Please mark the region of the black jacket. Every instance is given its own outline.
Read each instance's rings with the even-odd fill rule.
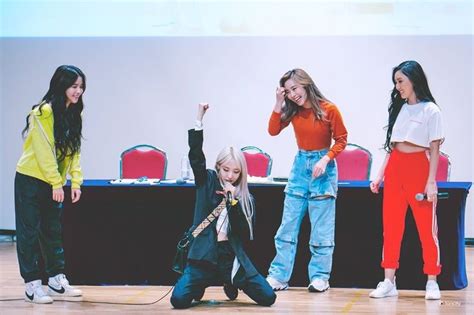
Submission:
[[[188,141],[190,149],[189,154],[190,163],[194,173],[196,189],[196,197],[193,224],[193,228],[199,224],[219,205],[224,196],[215,192],[223,190],[215,170],[206,169],[206,160],[202,149],[203,139],[203,131],[197,131],[192,129],[188,131]],[[248,224],[239,202],[234,206],[228,207],[229,222],[228,239],[241,266],[244,268],[246,277],[250,277],[258,273],[243,249],[242,240],[249,239],[250,233]],[[205,261],[217,266],[217,233],[216,228],[217,220],[215,220],[195,238],[190,248],[187,259],[201,261]]]

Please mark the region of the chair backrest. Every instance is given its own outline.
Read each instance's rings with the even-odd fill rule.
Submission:
[[[166,178],[167,164],[167,158],[166,153],[162,150],[153,146],[145,144],[141,144],[128,149],[122,152],[120,160],[120,178],[138,178],[143,177],[164,179]]]
[[[370,178],[370,174],[372,161],[372,156],[370,152],[366,149],[358,145],[354,144],[348,143],[344,151],[343,151],[336,156],[336,158],[338,169],[338,180],[367,180]]]
[[[248,171],[248,175],[253,176],[263,177],[267,177],[270,175],[272,166],[272,159],[269,154],[268,154],[259,148],[254,146],[246,146],[241,149],[246,160]]]
[[[450,159],[448,155],[442,152],[440,152],[439,160],[438,165],[436,176],[436,181],[449,181],[451,164]]]

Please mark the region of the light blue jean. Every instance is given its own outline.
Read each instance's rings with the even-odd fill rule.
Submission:
[[[329,279],[332,266],[332,257],[334,249],[335,213],[335,201],[337,193],[337,166],[334,160],[329,161],[324,174],[316,178],[311,177],[314,165],[329,151],[325,149],[318,151],[309,151],[299,150],[295,158],[288,182],[285,190],[286,194],[281,224],[275,236],[276,255],[269,268],[269,276],[281,282],[286,282],[290,280],[294,264],[299,233],[302,220],[308,210],[311,224],[311,232],[309,244],[311,259],[308,266],[308,273],[310,282],[317,278],[325,280]]]

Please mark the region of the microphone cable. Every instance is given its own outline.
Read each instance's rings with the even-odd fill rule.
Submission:
[[[128,305],[139,306],[152,305],[157,303],[164,299],[173,290],[175,286],[172,286],[164,295],[154,301],[150,302],[142,303],[133,303],[119,302],[99,301],[83,300],[79,301],[69,300],[55,300],[55,302],[59,302],[80,303],[97,304],[118,305]],[[24,298],[8,298],[4,299],[0,299],[0,302],[13,301],[24,301]]]

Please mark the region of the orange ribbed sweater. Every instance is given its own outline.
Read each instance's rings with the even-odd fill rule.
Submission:
[[[294,129],[298,147],[300,149],[309,151],[329,148],[328,157],[333,160],[339,153],[343,151],[347,143],[347,137],[348,133],[343,122],[342,116],[336,106],[329,102],[320,101],[320,104],[325,114],[324,120],[316,120],[312,109],[300,108],[297,114],[292,118],[291,122]],[[270,135],[274,136],[279,134],[284,128],[288,126],[290,122],[284,123],[281,120],[281,113],[272,112],[269,122],[268,130]],[[331,146],[331,139],[334,139],[335,143]]]

